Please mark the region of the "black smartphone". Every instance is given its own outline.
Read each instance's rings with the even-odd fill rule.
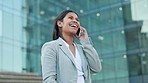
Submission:
[[[80,37],[81,36],[81,32],[80,28],[79,28],[76,34],[76,35]]]

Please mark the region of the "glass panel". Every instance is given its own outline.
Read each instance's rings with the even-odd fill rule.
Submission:
[[[148,59],[148,53],[142,53],[141,55],[140,53],[141,61],[142,71],[143,75],[148,75],[148,61],[147,63]]]
[[[13,0],[2,0],[4,6],[6,7],[13,8]]]
[[[2,63],[2,71],[7,71],[5,72],[9,71],[13,71],[13,66],[14,68],[13,64],[14,66],[13,60],[14,62],[13,56],[14,58],[13,53],[14,55],[13,50],[13,44],[9,43],[3,43],[2,47],[3,49],[2,56],[3,54],[2,58],[3,56]],[[4,40],[4,42],[5,42],[5,41]]]
[[[22,26],[22,18],[15,15],[12,17],[14,17],[13,20],[13,28],[14,26],[13,32],[13,36],[14,34],[13,38],[15,41],[16,42],[20,42],[21,43],[22,42],[23,43],[21,38],[22,36],[22,29],[23,31]]]
[[[132,19],[137,21],[140,20],[147,20],[148,18],[148,13],[147,15],[148,11],[146,11],[148,8],[147,7],[148,5],[147,0],[139,0],[141,1],[137,0],[131,0],[131,7],[132,15]]]
[[[127,77],[121,77],[123,78],[118,78],[116,82],[117,83],[130,83],[129,80],[129,78]]]
[[[113,52],[113,49],[114,51],[112,44],[113,46],[112,42],[113,44],[112,35],[113,34],[102,34],[103,39],[102,43],[102,47],[101,50],[102,48],[102,53],[105,54],[105,53],[109,53]],[[99,38],[101,38],[100,36]]]
[[[118,30],[120,31],[113,32],[113,47],[116,53],[117,51],[117,53],[120,52],[125,52],[126,48],[126,44],[125,39],[124,30]]]
[[[22,72],[22,59],[26,59],[24,58],[22,58],[22,52],[19,44],[15,43],[13,48],[14,50],[13,51],[14,55],[13,53],[13,59],[12,57],[13,61],[13,71],[16,72]]]
[[[13,6],[14,10],[18,12],[19,11],[21,11],[23,7],[22,4],[23,0],[12,0],[13,2]],[[22,6],[22,7],[21,8],[21,6]]]
[[[2,21],[3,17],[2,19],[2,11],[0,9],[0,36],[2,36],[2,25],[3,27],[2,23],[3,19]]]
[[[3,65],[2,60],[2,56],[3,58],[2,53],[2,39],[0,35],[0,72],[2,69],[2,63]]]
[[[116,83],[116,79],[107,79],[109,80],[104,80],[104,83]]]
[[[116,77],[115,66],[115,58],[106,58],[108,59],[103,59],[103,69],[102,67],[104,75],[104,79],[112,79]]]
[[[129,76],[128,71],[128,65],[127,67],[128,63],[127,65],[127,59],[126,55],[121,55],[123,56],[119,56],[115,57],[115,67],[116,77],[120,79],[120,78],[127,77]]]
[[[131,76],[135,76],[142,75],[141,63],[140,56],[139,58],[138,54],[132,54],[134,55],[129,55],[128,57],[129,71],[129,75]]]
[[[3,12],[3,36],[11,39],[12,37],[13,39],[13,15],[6,12]]]

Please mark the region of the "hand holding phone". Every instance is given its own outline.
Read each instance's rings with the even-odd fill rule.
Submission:
[[[82,31],[79,29],[81,28],[79,28],[76,34],[79,38],[82,34]]]
[[[80,27],[77,32],[76,35],[76,37],[80,40],[82,40],[88,37],[88,35],[86,29],[80,26]]]

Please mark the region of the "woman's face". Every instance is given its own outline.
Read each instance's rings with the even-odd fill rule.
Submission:
[[[74,35],[72,36],[76,35],[76,33],[79,27],[80,27],[80,23],[78,17],[75,13],[71,12],[70,12],[64,17],[62,23],[60,20],[62,27],[61,25],[62,30],[62,34],[65,33],[70,35]]]

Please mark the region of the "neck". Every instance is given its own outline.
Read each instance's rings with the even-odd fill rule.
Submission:
[[[65,34],[62,34],[63,38],[68,45],[72,45],[73,43],[73,36]]]

